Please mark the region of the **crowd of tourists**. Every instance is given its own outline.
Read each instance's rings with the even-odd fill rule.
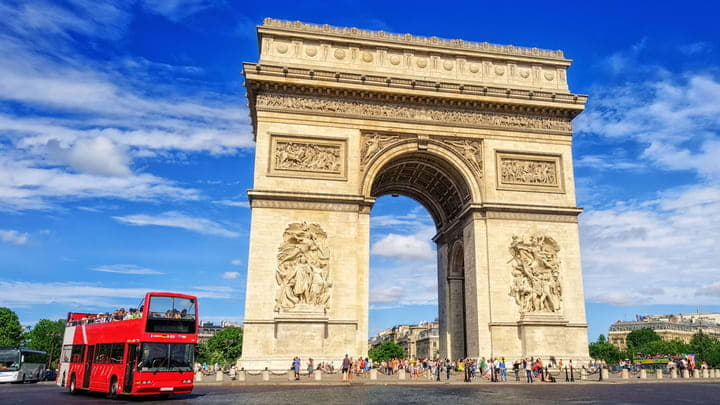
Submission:
[[[140,309],[130,308],[127,312],[124,307],[110,313],[109,312],[94,314],[89,314],[79,320],[68,321],[66,326],[73,326],[99,323],[103,323],[133,319],[137,319],[142,317],[142,308]]]
[[[551,374],[572,366],[572,361],[565,365],[562,359],[558,361],[552,359],[546,363],[539,358],[532,357],[516,360],[510,363],[504,357],[494,358],[469,358],[453,360],[444,359],[392,358],[375,364],[370,358],[359,356],[355,358],[346,355],[342,361],[342,381],[349,382],[358,377],[362,378],[368,376],[373,367],[379,372],[389,376],[396,375],[402,370],[406,373],[407,378],[412,380],[428,377],[428,373],[437,381],[456,379],[462,377],[465,382],[478,381],[482,379],[494,382],[507,382],[509,373],[516,382],[524,381],[528,383],[539,382],[556,382],[557,376]],[[295,380],[301,379],[301,370],[307,370],[306,377],[311,378],[314,371],[320,370],[326,373],[336,373],[332,363],[320,363],[316,368],[311,357],[304,365],[300,357],[294,357],[291,364],[291,370],[295,372]]]

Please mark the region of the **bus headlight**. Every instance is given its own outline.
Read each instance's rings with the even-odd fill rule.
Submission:
[[[192,380],[188,379],[189,380],[183,380],[180,382],[185,383],[187,384],[192,383]]]

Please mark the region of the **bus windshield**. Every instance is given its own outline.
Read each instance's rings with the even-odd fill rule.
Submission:
[[[195,302],[191,299],[178,297],[160,296],[151,296],[149,311],[150,313],[150,318],[179,319],[195,319]]]
[[[138,365],[138,370],[142,372],[160,372],[183,371],[192,371],[192,367],[194,359],[194,344],[168,343],[142,343],[142,350]]]
[[[0,349],[0,371],[16,371],[20,369],[20,354],[18,350],[14,349]]]

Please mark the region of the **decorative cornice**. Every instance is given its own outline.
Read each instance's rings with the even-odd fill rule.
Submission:
[[[260,28],[272,28],[295,32],[311,33],[346,38],[391,42],[406,45],[415,45],[431,47],[472,51],[492,54],[518,56],[549,59],[567,62],[561,50],[549,50],[508,45],[500,45],[483,42],[475,42],[458,39],[443,39],[436,37],[426,37],[409,34],[399,34],[345,27],[338,27],[305,23],[298,21],[289,21],[266,18]]]

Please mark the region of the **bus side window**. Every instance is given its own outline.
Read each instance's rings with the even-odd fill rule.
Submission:
[[[99,364],[110,363],[109,359],[110,353],[110,344],[98,344],[96,349],[95,362]]]
[[[124,344],[122,343],[114,343],[111,345],[110,358],[110,362],[113,364],[120,364],[122,363]]]
[[[70,360],[71,363],[82,363],[83,361],[85,345],[78,344],[76,345],[72,345],[72,350]]]

